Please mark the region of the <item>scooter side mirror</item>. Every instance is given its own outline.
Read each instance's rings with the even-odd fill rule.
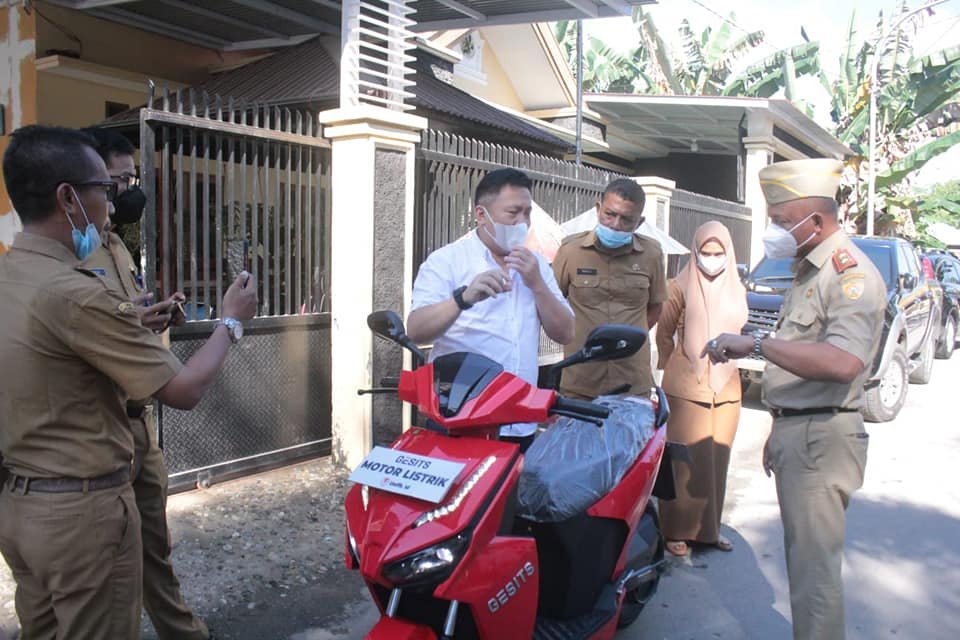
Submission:
[[[406,335],[403,321],[397,313],[391,310],[379,310],[368,315],[367,320],[368,327],[379,336],[397,343],[417,355],[421,360],[426,361],[426,354]]]
[[[628,357],[637,353],[646,341],[648,333],[644,329],[630,325],[618,324],[608,324],[598,326],[590,332],[582,348],[549,368],[546,381],[546,387],[556,389],[559,385],[561,371],[568,367],[585,362],[603,361]]]
[[[647,332],[643,328],[622,324],[608,324],[598,326],[589,334],[581,351],[585,354],[584,361],[605,361],[629,357],[637,353],[647,341]]]
[[[368,327],[375,333],[383,337],[394,341],[398,341],[406,336],[403,321],[397,313],[391,310],[379,310],[368,315],[367,320]]]

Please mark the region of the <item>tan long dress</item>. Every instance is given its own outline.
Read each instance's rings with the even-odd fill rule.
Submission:
[[[662,386],[668,397],[671,413],[667,428],[668,440],[688,445],[690,463],[673,461],[678,496],[673,500],[659,502],[662,532],[666,539],[715,544],[718,540],[730,452],[738,424],[741,406],[741,390],[739,376],[731,375],[720,392],[713,391],[709,383],[709,373],[699,379],[684,349],[684,324],[685,308],[684,291],[671,280],[669,297],[662,310],[657,329],[657,341],[660,358],[660,368],[664,369]]]

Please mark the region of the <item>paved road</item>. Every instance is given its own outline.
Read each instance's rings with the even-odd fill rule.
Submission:
[[[941,640],[960,638],[960,391],[960,352],[950,361],[937,361],[932,382],[925,386],[912,386],[906,407],[897,422],[869,426],[871,442],[865,487],[856,494],[850,508],[845,567],[849,639],[856,640],[898,639]],[[690,561],[675,562],[661,583],[658,594],[633,627],[618,634],[618,640],[788,639],[790,635],[788,594],[783,557],[782,536],[773,480],[765,477],[760,467],[760,449],[770,427],[754,391],[748,395],[733,454],[728,484],[725,534],[736,543],[733,553],[697,552]],[[222,486],[206,495],[186,494],[172,497],[170,509],[179,542],[175,554],[182,572],[189,572],[193,559],[212,571],[210,581],[194,576],[184,586],[219,636],[231,640],[360,640],[378,617],[356,573],[343,570],[338,550],[324,577],[301,586],[252,590],[248,601],[224,609],[203,594],[218,580],[244,587],[247,572],[270,574],[271,566],[228,563],[207,547],[238,544],[229,533],[257,514],[233,513],[238,494],[249,484],[271,516],[243,535],[269,535],[270,544],[306,546],[319,554],[322,541],[314,529],[304,526],[289,529],[300,534],[291,541],[259,530],[272,524],[276,503],[291,511],[292,499],[264,495],[259,483],[269,481],[268,486],[290,484],[290,490],[325,503],[336,497],[327,482],[306,484],[296,479],[307,471],[291,469]],[[227,508],[230,527],[211,525],[225,539],[192,546],[190,519],[200,498],[211,500],[208,510],[213,516]],[[12,599],[0,596],[0,634],[13,631]]]
[[[866,481],[850,505],[844,573],[848,634],[851,640],[903,639],[944,640],[960,638],[960,383],[960,352],[951,361],[937,361],[930,385],[911,386],[907,403],[896,422],[868,426],[871,437]],[[752,389],[745,399],[745,409],[735,444],[729,477],[724,532],[735,544],[734,552],[695,552],[690,561],[674,562],[653,601],[634,626],[618,634],[618,640],[648,640],[787,639],[791,637],[789,601],[778,507],[773,480],[765,476],[760,466],[761,449],[771,422],[759,403],[758,390]],[[348,607],[344,617],[346,628],[309,630],[293,636],[294,640],[360,639],[377,617],[367,602]]]
[[[849,506],[844,573],[849,639],[907,638],[928,640],[960,638],[960,418],[960,352],[951,361],[937,361],[930,385],[910,387],[907,405],[894,423],[867,425],[871,440],[865,484]],[[695,554],[690,562],[674,565],[651,605],[634,626],[617,636],[623,640],[660,639],[706,640],[742,638],[773,639],[790,637],[789,597],[783,556],[782,533],[773,479],[765,477],[760,466],[761,449],[771,422],[760,406],[756,390],[750,391],[735,444],[728,484],[725,534],[736,543],[734,553],[712,552]]]

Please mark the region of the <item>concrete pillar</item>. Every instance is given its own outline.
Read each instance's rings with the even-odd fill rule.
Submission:
[[[767,214],[766,203],[759,182],[759,174],[760,170],[772,163],[774,147],[772,136],[748,137],[743,140],[746,150],[745,177],[745,205],[750,208],[752,217],[751,246],[749,261],[751,268],[757,264],[763,256],[762,234],[767,224]]]
[[[676,187],[675,181],[655,176],[642,176],[632,178],[643,188],[646,198],[644,215],[648,223],[669,235],[670,221],[670,208],[673,193]],[[663,372],[657,369],[658,355],[656,343],[656,326],[651,331],[649,337],[652,369],[656,383],[660,384]],[[664,252],[663,261],[663,267],[666,272],[668,268],[668,256]]]
[[[365,318],[375,309],[393,309],[405,318],[410,302],[412,282],[415,146],[427,124],[424,118],[369,105],[325,111],[319,115],[326,137],[332,141],[331,297],[332,329],[331,343],[332,369],[331,383],[333,456],[336,463],[355,468],[374,444],[388,442],[400,433],[406,413],[395,398],[384,396],[357,396],[357,389],[376,386],[384,375],[397,375],[409,358],[399,347],[373,337]]]
[[[0,139],[0,156],[6,151],[11,131],[23,126],[37,122],[37,74],[34,62],[35,56],[36,20],[35,13],[25,11],[21,3],[5,3],[0,10],[0,106],[3,110],[3,130]],[[20,227],[20,221],[12,206],[2,180],[0,180],[0,255],[6,251]]]

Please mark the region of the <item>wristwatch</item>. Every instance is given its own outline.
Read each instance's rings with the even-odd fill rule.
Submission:
[[[460,310],[468,310],[474,305],[466,302],[463,297],[463,293],[465,292],[468,287],[466,286],[461,286],[456,289],[452,292],[452,296]]]
[[[219,324],[224,325],[227,329],[230,340],[234,344],[238,343],[243,336],[243,326],[240,320],[229,317],[225,317],[220,320]]]
[[[770,336],[767,332],[760,331],[753,332],[754,344],[753,349],[751,354],[755,357],[760,359],[764,359],[764,356],[762,352],[762,341]]]

